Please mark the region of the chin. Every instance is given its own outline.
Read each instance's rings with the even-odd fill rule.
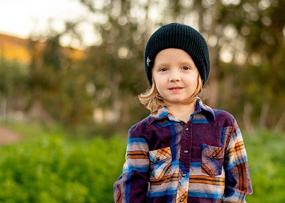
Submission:
[[[178,104],[185,103],[185,100],[183,99],[170,99],[172,100],[168,100],[168,102],[174,104]]]
[[[183,105],[188,104],[190,104],[193,103],[188,101],[192,99],[190,98],[181,98],[173,99],[174,98],[167,100],[168,103],[175,104],[185,104]]]

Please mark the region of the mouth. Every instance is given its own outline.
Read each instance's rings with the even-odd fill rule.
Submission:
[[[171,87],[167,89],[171,90],[179,90],[184,88],[182,87]]]

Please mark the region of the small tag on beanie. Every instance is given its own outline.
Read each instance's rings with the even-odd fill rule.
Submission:
[[[146,62],[147,66],[149,66],[151,61],[149,57],[147,57]]]

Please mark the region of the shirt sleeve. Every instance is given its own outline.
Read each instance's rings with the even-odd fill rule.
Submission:
[[[149,174],[149,161],[148,154],[149,150],[147,142],[142,136],[138,136],[129,129],[129,134],[127,147],[126,154],[126,159],[123,168],[122,174],[119,178],[114,184],[114,199],[115,203],[134,203],[132,202],[141,203],[146,202],[146,195],[148,190]]]
[[[226,180],[225,185],[225,190],[223,200],[223,202],[228,203],[246,203],[245,199],[246,195],[252,194],[252,188],[250,176],[246,151],[244,143],[241,132],[238,126],[236,121],[234,119],[234,124],[232,128],[231,133],[229,137],[229,141],[225,153],[225,160],[224,164]]]

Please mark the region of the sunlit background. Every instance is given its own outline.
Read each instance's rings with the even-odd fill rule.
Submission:
[[[125,151],[128,127],[149,114],[139,102],[137,96],[148,88],[144,70],[143,54],[146,41],[152,32],[163,24],[171,22],[186,23],[199,30],[207,40],[210,49],[211,65],[210,77],[200,97],[210,106],[227,110],[235,116],[242,130],[248,154],[254,194],[247,199],[248,203],[273,202],[285,202],[284,186],[285,182],[285,67],[285,0],[219,0],[192,1],[188,0],[104,0],[0,0],[0,202],[75,202],[113,202],[113,190],[112,185],[121,172]]]

